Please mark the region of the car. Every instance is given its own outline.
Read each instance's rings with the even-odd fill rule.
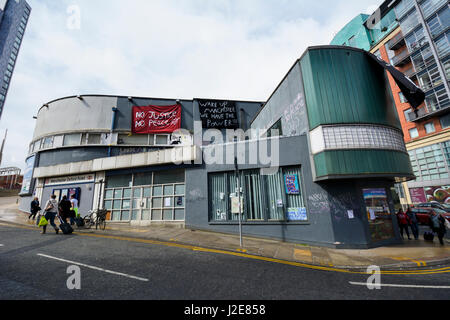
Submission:
[[[448,204],[443,204],[436,202],[429,202],[427,203],[421,203],[416,206],[416,207],[421,208],[437,208],[450,213],[450,205]]]
[[[445,211],[438,208],[426,207],[416,207],[411,209],[412,212],[416,213],[416,214],[419,224],[425,225],[429,225],[430,217],[433,211],[437,213],[438,214],[442,214],[450,223],[450,213]]]

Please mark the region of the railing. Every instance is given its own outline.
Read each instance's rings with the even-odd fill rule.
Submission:
[[[403,44],[405,41],[404,37],[402,33],[403,32],[400,32],[388,42],[388,46],[390,50],[394,49],[394,50],[399,48],[399,45],[403,45]]]
[[[448,0],[427,0],[429,1],[425,1],[421,4],[420,5],[422,8],[424,14],[424,18],[426,19],[438,9],[448,2],[446,1]]]
[[[410,57],[410,54],[408,50],[404,50],[404,51],[397,55],[392,58],[392,62],[394,66],[400,65],[404,60]]]
[[[411,68],[403,72],[407,77],[411,78],[415,76],[416,75],[416,71],[415,71],[414,67],[411,67]]]

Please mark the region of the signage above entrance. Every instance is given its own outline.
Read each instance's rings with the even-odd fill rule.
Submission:
[[[132,134],[144,134],[167,133],[172,133],[181,128],[181,105],[176,105],[170,106],[146,106],[142,107],[134,106],[132,110]]]
[[[65,177],[49,178],[45,180],[45,185],[47,186],[54,185],[58,185],[80,183],[87,183],[94,182],[95,178],[94,174],[86,174],[88,175],[84,175]]]

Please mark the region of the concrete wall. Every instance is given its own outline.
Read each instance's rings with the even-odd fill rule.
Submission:
[[[330,215],[314,209],[308,195],[324,192],[318,184],[313,184],[308,152],[303,152],[308,149],[306,135],[286,138],[280,138],[280,152],[283,156],[280,163],[281,166],[301,165],[302,175],[304,186],[304,198],[306,202],[310,220],[309,224],[281,223],[244,223],[243,228],[244,235],[256,236],[308,243],[312,243],[333,246],[335,241]],[[234,170],[234,165],[204,165],[186,170],[186,227],[196,229],[202,229],[228,233],[238,233],[238,226],[237,222],[222,223],[209,221],[208,188],[208,174],[215,172],[225,172]],[[251,169],[263,167],[260,165],[240,165],[239,169]],[[248,144],[256,142],[246,142],[246,157],[249,157],[248,150]]]
[[[49,135],[62,133],[99,131],[108,132],[111,130],[112,115],[112,108],[117,106],[117,97],[86,96],[81,100],[75,97],[71,98],[66,98],[49,103],[48,107],[42,107],[38,114],[33,140]]]

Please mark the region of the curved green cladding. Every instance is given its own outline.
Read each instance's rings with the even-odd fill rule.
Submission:
[[[387,79],[385,70],[369,57],[363,50],[345,47],[329,47],[311,47],[300,59],[308,114],[309,130],[311,131],[320,126],[329,125],[341,125],[362,124],[392,127],[401,130],[401,126]],[[336,150],[325,150],[313,156],[316,181],[335,179],[350,179],[373,177],[381,177],[390,179],[399,178],[406,180],[414,179],[413,173],[408,154],[400,151],[377,149],[359,149],[343,148]]]
[[[310,130],[324,124],[377,124],[390,126],[401,129],[392,95],[387,80],[385,71],[365,54],[362,50],[344,47],[313,47],[307,51],[300,61],[303,76],[305,95],[308,113],[309,126]]]

